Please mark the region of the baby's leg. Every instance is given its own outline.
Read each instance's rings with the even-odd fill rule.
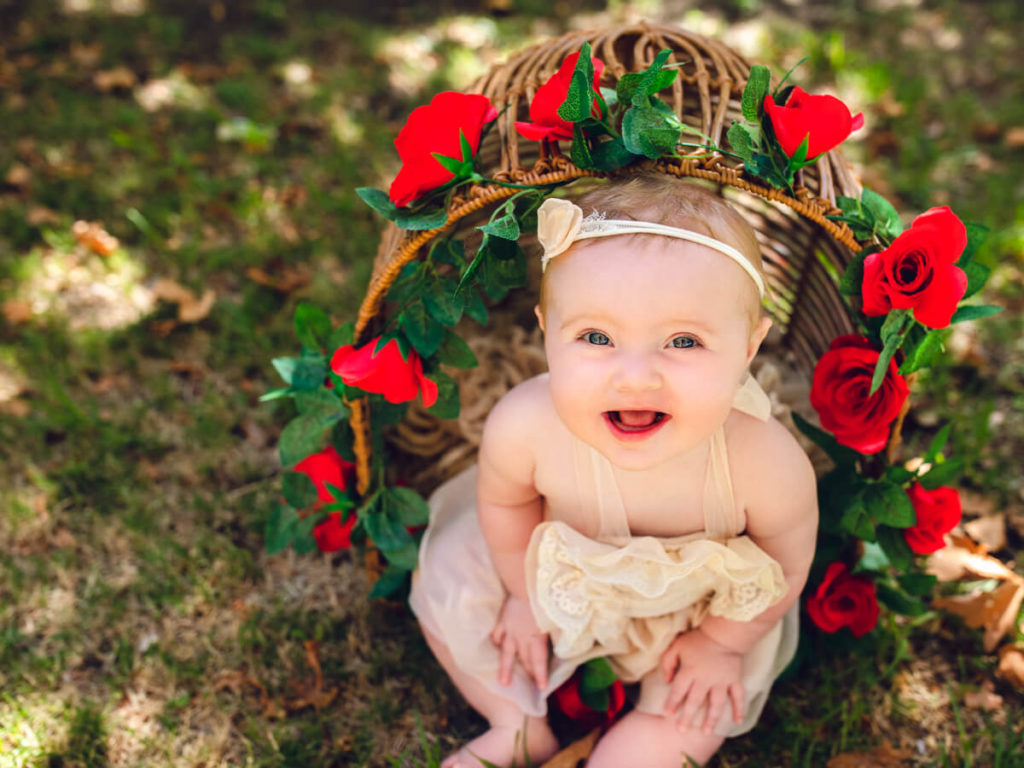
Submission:
[[[714,734],[705,734],[695,729],[680,733],[676,728],[674,718],[634,711],[621,719],[601,738],[586,764],[586,768],[621,768],[638,765],[638,754],[642,754],[642,765],[646,768],[688,768],[687,757],[701,766],[719,749],[725,738]]]
[[[460,750],[444,760],[440,768],[481,768],[482,764],[475,758],[483,758],[499,766],[524,765],[524,729],[525,733],[525,752],[534,765],[541,763],[557,751],[558,743],[545,718],[527,717],[512,701],[496,695],[478,680],[459,669],[445,644],[421,626],[425,639],[439,662],[468,703],[490,723],[490,730],[467,744]]]

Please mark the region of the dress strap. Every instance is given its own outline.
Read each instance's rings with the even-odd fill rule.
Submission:
[[[702,501],[705,529],[708,536],[714,539],[726,539],[739,535],[745,527],[743,517],[736,504],[729,465],[727,447],[723,428],[719,427],[711,437],[709,454]],[[765,421],[771,416],[771,402],[756,380],[748,373],[738,387],[733,398],[732,408]]]
[[[578,494],[581,504],[581,519],[585,519],[588,529],[587,534],[599,541],[622,544],[631,537],[625,507],[611,464],[600,452],[573,436],[574,457]]]

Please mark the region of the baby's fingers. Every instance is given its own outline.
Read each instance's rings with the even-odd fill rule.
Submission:
[[[672,683],[670,690],[665,702],[663,710],[666,715],[670,715],[675,712],[688,693],[693,683],[693,677],[684,673],[680,673]]]
[[[511,637],[506,636],[501,646],[499,669],[499,683],[503,685],[508,685],[511,681],[511,674],[516,654],[515,645]]]
[[[729,697],[732,703],[733,714],[733,718],[736,723],[742,723],[745,715],[745,689],[742,683],[733,683],[729,688]]]
[[[720,685],[715,685],[710,690],[708,696],[708,705],[705,719],[702,727],[703,733],[710,734],[717,723],[720,717],[726,701],[727,695],[725,687]]]
[[[686,697],[677,720],[677,725],[679,730],[684,731],[689,730],[694,724],[694,720],[701,705],[704,703],[708,693],[708,687],[695,681]]]
[[[548,683],[547,674],[548,660],[547,635],[534,635],[529,639],[530,651],[530,670],[539,688],[544,690]]]

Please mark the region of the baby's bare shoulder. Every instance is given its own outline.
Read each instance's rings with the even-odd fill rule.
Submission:
[[[798,523],[810,517],[816,517],[816,480],[812,464],[797,440],[778,420],[771,418],[765,421],[734,411],[726,425],[726,437],[733,485],[747,512],[748,530],[763,528],[768,520],[772,528]]]
[[[553,410],[548,383],[548,374],[541,374],[519,384],[507,392],[494,406],[486,419],[483,437],[482,450],[493,450],[504,453],[510,450],[521,450],[529,448],[543,432],[543,424]]]

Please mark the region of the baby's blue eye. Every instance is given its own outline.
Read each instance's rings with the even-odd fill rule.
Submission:
[[[672,344],[674,348],[685,349],[691,348],[697,346],[697,341],[693,337],[687,336],[678,336],[672,339]]]
[[[606,345],[610,344],[610,340],[608,336],[600,332],[587,332],[584,337],[589,344],[598,345]]]

